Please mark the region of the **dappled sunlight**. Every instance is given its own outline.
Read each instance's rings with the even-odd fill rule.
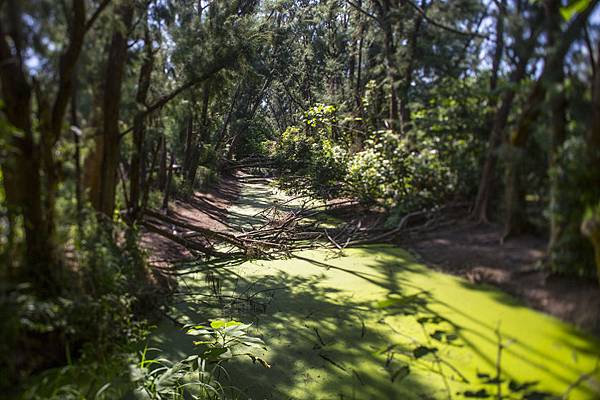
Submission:
[[[245,396],[255,398],[313,398],[319,393],[318,398],[447,398],[485,390],[494,394],[498,384],[493,379],[500,368],[502,390],[562,394],[569,390],[571,399],[592,399],[600,393],[598,373],[570,388],[582,376],[594,370],[600,350],[600,343],[558,320],[531,310],[512,297],[489,286],[472,284],[460,278],[439,273],[417,263],[409,253],[393,246],[373,245],[336,252],[325,249],[298,251],[290,258],[241,262],[221,268],[203,264],[186,266],[195,273],[185,274],[181,289],[188,300],[175,306],[172,315],[181,321],[204,321],[210,318],[225,317],[253,323],[251,333],[267,341],[268,351],[261,354],[273,367],[264,371],[247,359],[234,360],[228,367],[232,379],[228,383],[242,390]],[[155,336],[156,346],[174,355],[190,352],[189,341],[170,321],[164,321]],[[264,202],[245,201],[234,208],[235,213],[254,215],[264,207]],[[499,341],[503,347],[498,361]]]

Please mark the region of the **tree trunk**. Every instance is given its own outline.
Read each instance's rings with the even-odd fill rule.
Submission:
[[[83,205],[82,201],[81,162],[81,151],[80,138],[81,132],[80,130],[77,112],[77,88],[74,84],[70,107],[72,132],[75,149],[74,157],[75,171],[75,182],[77,223],[80,235],[82,233],[83,213],[82,215]]]
[[[162,134],[160,144],[160,158],[159,162],[158,181],[158,185],[161,189],[166,186],[167,176],[167,155],[166,138]]]
[[[89,162],[88,181],[91,203],[95,210],[111,219],[114,211],[118,169],[120,154],[120,142],[119,119],[121,103],[121,90],[124,74],[124,69],[127,57],[127,32],[132,22],[134,9],[132,0],[128,0],[119,4],[115,11],[120,22],[114,29],[109,47],[102,94],[102,119],[101,124],[102,132],[96,136],[96,144],[93,155],[96,159]]]
[[[556,84],[558,88],[557,92],[553,94],[550,100],[552,116],[551,118],[552,124],[550,146],[549,152],[550,202],[549,206],[550,212],[550,236],[547,253],[549,256],[549,261],[552,266],[553,262],[554,248],[559,244],[562,235],[565,231],[565,223],[560,217],[557,212],[560,207],[560,184],[553,170],[557,165],[558,152],[563,143],[566,138],[566,111],[567,105],[566,98],[562,86],[564,82],[564,63],[563,61],[556,76]],[[548,35],[548,43],[549,47],[555,46],[560,34],[560,25],[561,21],[560,8],[560,1],[555,1],[546,2],[547,10],[547,17],[549,26]]]
[[[579,36],[583,29],[589,16],[597,4],[598,0],[590,2],[586,9],[580,12],[569,26],[555,46],[548,50],[544,65],[543,71],[531,90],[515,129],[510,136],[508,151],[509,156],[507,165],[506,184],[506,211],[503,238],[520,233],[529,227],[524,208],[525,202],[524,196],[525,192],[521,186],[520,178],[523,174],[521,170],[524,148],[535,123],[542,110],[542,106],[549,86],[556,83],[562,74],[564,59],[571,45]]]
[[[18,3],[11,0],[6,6],[13,26],[9,27],[10,35],[0,20],[0,79],[5,113],[7,120],[17,132],[8,136],[9,157],[1,161],[7,209],[9,214],[9,220],[15,221],[18,214],[22,215],[26,242],[24,266],[25,275],[41,290],[49,289],[47,283],[56,261],[52,238],[48,236],[43,207],[41,171],[41,159],[39,145],[35,142],[31,118],[32,107],[31,103],[32,93],[23,65],[20,29],[21,14]]]
[[[495,174],[498,157],[498,150],[503,140],[506,127],[514,99],[516,95],[515,86],[525,77],[528,63],[533,51],[533,46],[529,46],[527,52],[521,56],[515,69],[511,75],[509,88],[505,90],[499,106],[496,111],[493,120],[492,128],[489,136],[486,156],[482,170],[478,191],[474,206],[471,214],[471,218],[481,223],[489,223],[489,218],[488,213],[490,204],[496,184]]]
[[[200,160],[200,153],[201,145],[209,141],[208,126],[208,110],[210,99],[210,86],[205,83],[203,90],[203,100],[201,114],[200,127],[201,131],[195,144],[192,151],[189,169],[188,171],[187,180],[192,190],[194,190],[197,171]]]
[[[162,208],[165,214],[168,214],[168,206],[170,197],[172,177],[173,173],[173,168],[175,160],[174,154],[170,152],[170,160],[167,177],[166,182],[164,189],[164,195],[163,199]]]
[[[132,209],[131,218],[132,223],[138,220],[140,208],[140,198],[143,170],[144,158],[143,151],[145,136],[145,116],[139,113],[134,117],[133,140],[133,145],[131,157],[130,174],[130,201]],[[138,82],[138,90],[136,96],[136,102],[139,107],[146,107],[147,97],[151,81],[151,76],[154,62],[154,58],[152,46],[152,39],[148,22],[146,21],[144,40],[144,60],[141,67]]]
[[[416,59],[419,35],[423,21],[423,15],[418,14],[414,23],[414,27],[410,35],[408,45],[407,44],[409,51],[405,61],[406,65],[399,95],[400,97],[400,119],[403,125],[405,125],[410,122],[411,118],[410,112],[407,106],[408,93],[410,89],[413,78],[414,67]],[[420,6],[422,10],[427,10],[428,6],[427,1],[423,0]]]
[[[143,192],[141,204],[141,209],[145,210],[147,207],[149,195],[150,190],[153,184],[153,175],[156,165],[158,158],[158,154],[162,144],[162,136],[157,143],[153,152],[152,153],[152,157],[150,167],[148,171],[148,175],[143,186]]]
[[[379,11],[379,19],[383,32],[383,42],[386,74],[390,89],[389,96],[390,100],[389,107],[389,120],[391,129],[403,132],[403,125],[402,116],[399,111],[400,109],[400,101],[403,101],[399,97],[397,89],[397,85],[399,82],[395,59],[395,52],[394,29],[391,22],[391,4],[389,0],[384,0],[376,3]]]
[[[194,121],[193,110],[191,110],[187,120],[186,129],[185,142],[184,157],[182,166],[184,176],[187,176],[191,167],[191,162],[196,141],[194,139],[194,134],[193,123]]]
[[[596,272],[598,281],[600,285],[600,168],[598,167],[600,164],[600,72],[600,56],[596,63],[596,73],[593,80],[592,121],[591,128],[586,136],[587,160],[587,167],[591,174],[590,188],[596,192],[591,193],[594,203],[596,204],[584,204],[588,209],[589,215],[586,215],[581,225],[581,233],[588,238],[594,247]],[[600,51],[600,40],[597,47]]]
[[[504,50],[504,29],[505,13],[507,5],[507,0],[500,0],[498,7],[498,14],[496,22],[496,37],[494,53],[492,64],[492,68],[490,80],[490,89],[493,93],[496,90],[500,66]]]

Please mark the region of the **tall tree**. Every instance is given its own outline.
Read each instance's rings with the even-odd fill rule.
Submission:
[[[145,158],[143,153],[145,136],[145,116],[141,114],[135,114],[133,125],[133,146],[131,154],[130,171],[130,203],[132,207],[132,212],[131,219],[135,221],[139,217],[140,197],[142,183],[144,175],[144,162]],[[151,76],[154,63],[154,53],[149,23],[147,15],[144,33],[144,44],[143,59],[139,74],[136,98],[136,102],[141,110],[146,107],[147,99],[151,81]]]
[[[22,13],[22,6],[19,2],[12,0],[0,5],[6,11],[0,18],[0,76],[7,120],[14,129],[9,139],[13,150],[10,157],[2,163],[5,189],[9,212],[22,214],[26,239],[25,263],[28,276],[44,290],[53,290],[53,281],[59,261],[56,253],[54,237],[56,227],[55,214],[56,195],[60,176],[60,161],[54,159],[55,148],[63,130],[66,111],[72,94],[75,71],[86,33],[107,5],[108,1],[101,3],[88,20],[84,0],[73,0],[70,8],[66,8],[65,18],[68,26],[66,43],[59,53],[58,66],[48,88],[42,88],[42,83],[29,77],[25,64],[25,52],[28,44],[23,30],[25,25]],[[38,121],[35,125],[32,121],[32,95],[36,93]],[[39,127],[40,139],[36,141],[35,126]]]
[[[548,49],[542,72],[530,91],[523,109],[515,128],[511,134],[509,140],[508,152],[509,156],[506,174],[506,188],[504,232],[504,238],[521,232],[526,229],[527,225],[526,209],[524,199],[524,191],[522,185],[522,166],[523,150],[535,123],[543,108],[544,101],[550,85],[555,84],[562,75],[564,59],[572,44],[582,33],[589,17],[597,4],[599,0],[592,0],[571,22],[562,35],[560,39],[553,48]]]
[[[133,0],[125,0],[114,7],[115,17],[112,36],[109,45],[102,86],[99,98],[101,106],[99,120],[100,131],[95,135],[95,148],[86,162],[86,184],[89,189],[90,201],[95,210],[112,219],[115,206],[115,198],[120,157],[120,137],[119,120],[121,105],[121,89],[124,78],[125,65],[127,61],[128,39],[129,31],[133,22],[134,6]]]

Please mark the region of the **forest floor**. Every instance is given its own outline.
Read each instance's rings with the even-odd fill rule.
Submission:
[[[218,185],[207,190],[195,192],[188,201],[175,200],[170,203],[169,210],[169,216],[198,226],[216,231],[228,231],[228,209],[239,196],[241,188],[240,176],[223,176]],[[173,262],[190,258],[192,254],[183,246],[177,244],[153,232],[144,231],[141,242],[143,249],[147,252],[149,263],[155,267],[162,268],[169,268]]]

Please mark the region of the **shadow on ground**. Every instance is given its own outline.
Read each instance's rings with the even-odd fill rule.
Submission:
[[[473,285],[463,279],[435,272],[417,263],[402,249],[378,245],[344,251],[342,255],[326,250],[309,250],[294,254],[293,258],[278,260],[213,264],[183,265],[189,273],[181,276],[177,303],[169,315],[180,321],[201,323],[213,318],[230,318],[253,323],[251,334],[263,337],[269,350],[259,355],[272,365],[267,370],[247,359],[234,360],[228,364],[229,377],[221,376],[223,383],[240,389],[231,396],[246,399],[435,399],[478,397],[544,399],[550,393],[574,399],[600,399],[600,374],[597,368],[600,343],[555,319],[528,309],[509,295],[484,285]],[[271,207],[275,193],[267,185],[246,185],[241,199],[231,211],[231,223],[246,229],[264,221],[258,213]],[[189,337],[170,321],[164,321],[151,340],[169,358],[181,358],[193,351]]]
[[[232,377],[230,383],[243,391],[239,398],[353,399],[430,398],[462,397],[466,394],[497,394],[496,376],[499,340],[506,346],[501,353],[501,390],[508,394],[511,388],[521,388],[518,395],[552,393],[560,396],[583,375],[594,369],[600,348],[598,343],[557,320],[529,310],[507,295],[488,287],[474,286],[457,278],[433,272],[413,262],[404,251],[390,247],[380,246],[347,250],[344,256],[332,258],[328,251],[305,251],[288,260],[248,262],[189,275],[181,286],[181,300],[173,316],[182,321],[203,322],[210,318],[233,318],[253,323],[253,334],[263,337],[270,349],[262,355],[273,367],[266,370],[246,360],[233,361],[228,368]],[[167,323],[155,337],[157,346],[174,356],[182,357],[192,350],[188,337]],[[594,373],[570,391],[570,398],[598,399],[598,373]],[[528,382],[540,382],[535,385],[523,386]]]

